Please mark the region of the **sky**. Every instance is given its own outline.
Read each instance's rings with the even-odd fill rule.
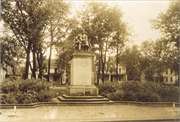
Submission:
[[[132,1],[124,0],[115,0],[113,1],[104,1],[106,2],[110,5],[114,5],[117,4],[122,7],[121,8],[121,9],[124,14],[124,20],[129,23],[129,26],[132,27],[133,31],[134,31],[132,39],[132,41],[133,39],[135,44],[140,45],[142,41],[148,40],[150,39],[155,40],[160,37],[161,37],[161,34],[159,30],[153,30],[151,27],[151,23],[148,21],[151,19],[155,19],[158,15],[160,12],[164,12],[168,9],[169,3],[169,1],[167,0],[156,1],[150,0],[136,0]],[[82,0],[80,1],[73,1],[74,5],[73,11],[77,10],[83,5],[84,1]]]

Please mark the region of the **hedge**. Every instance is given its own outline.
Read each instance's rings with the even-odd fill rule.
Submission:
[[[102,95],[110,99],[110,100],[119,101],[130,101],[149,102],[178,102],[179,100],[179,89],[174,86],[170,85],[165,85],[160,83],[148,82],[143,83],[138,81],[132,81],[124,82],[120,84],[111,82],[108,81],[99,85],[100,96],[101,95]]]
[[[21,104],[39,102],[44,102],[48,101],[53,97],[52,92],[50,89],[50,85],[46,80],[34,79],[25,79],[27,80],[17,78],[11,79],[13,78],[9,78],[5,80],[4,80],[1,85],[1,94],[3,94],[1,97],[1,103],[9,104],[14,103],[14,104],[21,103]]]

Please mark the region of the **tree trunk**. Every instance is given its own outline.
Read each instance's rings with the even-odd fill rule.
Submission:
[[[47,80],[49,83],[50,79],[50,65],[51,61],[52,49],[53,36],[52,25],[51,26],[51,38],[50,47],[50,51],[48,63],[48,80]]]
[[[24,80],[25,79],[29,78],[28,77],[29,72],[30,58],[30,53],[32,41],[31,39],[28,39],[28,46],[26,52],[27,53],[26,60],[25,74]],[[30,8],[30,16],[32,16],[32,9],[30,6],[29,10]],[[32,3],[34,1],[31,1],[31,5]]]
[[[102,65],[102,75],[101,79],[104,84],[104,73],[103,60],[103,53],[102,55],[103,51],[102,53],[102,47],[100,45],[100,51],[101,49],[100,53],[101,53],[100,57],[100,61]]]
[[[27,79],[28,78],[29,68],[30,60],[29,62],[30,58],[30,51],[31,45],[29,41],[28,46],[26,53],[27,52],[26,60],[25,73],[24,79]]]
[[[33,45],[33,51],[32,49],[33,53],[33,68],[32,75],[35,79],[36,77],[36,55],[35,57],[36,47],[34,43]]]
[[[43,58],[42,49],[40,49],[40,59],[39,72],[39,77],[42,81],[42,77],[43,71],[42,70]]]
[[[104,82],[104,72],[105,62],[102,61],[102,82]]]
[[[37,54],[37,59],[39,67],[39,77],[42,81],[42,63],[43,65],[42,57],[42,53],[41,48],[40,50]]]
[[[118,43],[117,45],[117,50],[116,63],[116,81],[118,81]]]
[[[108,37],[107,35],[106,47],[104,53],[104,59],[102,56],[102,69],[103,73],[102,71],[103,76],[102,79],[103,77],[103,81],[104,83],[104,79],[105,73],[104,75],[105,69],[106,59],[106,55],[108,42]],[[103,56],[103,52],[102,50],[102,54]]]
[[[50,80],[50,65],[51,61],[52,49],[52,44],[50,47],[50,52],[48,62],[48,83]]]

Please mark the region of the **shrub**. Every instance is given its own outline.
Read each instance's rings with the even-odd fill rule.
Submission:
[[[116,101],[122,101],[123,99],[123,95],[124,95],[123,91],[119,90],[115,91],[117,92],[110,93],[105,96],[111,100]]]
[[[131,101],[150,102],[178,102],[179,100],[179,90],[173,86],[165,85],[164,85],[160,83],[148,82],[144,83],[135,81],[127,81],[129,82],[124,82],[119,85],[118,85],[115,83],[107,83],[101,84],[99,88],[102,88],[99,90],[101,90],[100,94],[110,99],[110,100],[119,101]]]
[[[116,86],[117,88],[118,83],[107,81],[105,82],[103,84],[103,82],[98,86],[99,90],[99,94],[104,96],[105,95],[109,93],[112,93],[116,91]]]
[[[1,87],[1,93],[4,94],[1,98],[1,103],[31,103],[38,102],[49,101],[52,97],[52,93],[50,89],[50,85],[47,81],[43,80],[43,81],[39,79],[25,79],[27,80],[21,79],[17,79],[18,78],[14,79],[6,79],[6,80],[2,82]]]

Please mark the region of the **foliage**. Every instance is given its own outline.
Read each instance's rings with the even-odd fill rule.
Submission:
[[[57,47],[57,50],[60,50],[57,52],[61,52],[56,56],[58,56],[57,63],[57,67],[60,73],[61,72],[62,72],[61,70],[65,68],[66,70],[66,78],[69,79],[70,79],[70,64],[71,56],[73,52],[73,48],[74,49],[71,43],[68,42],[70,41],[65,41],[67,42],[62,43],[62,46]]]
[[[116,92],[117,86],[118,88],[118,83],[107,81],[105,82],[103,84],[103,82],[99,85],[98,86],[99,90],[99,94],[104,95],[108,94],[109,93]]]
[[[7,70],[8,67],[11,67],[14,75],[18,74],[19,71],[18,70],[21,63],[22,65],[23,60],[21,60],[25,58],[24,52],[25,53],[23,49],[17,41],[15,37],[13,36],[15,35],[11,35],[10,32],[11,32],[10,29],[7,24],[3,24],[3,29],[2,27],[3,32],[3,36],[1,38],[1,43],[0,41],[1,49],[1,67],[5,70]]]
[[[1,2],[1,16],[3,21],[7,24],[8,24],[13,33],[16,38],[18,43],[25,49],[26,53],[26,61],[25,78],[29,77],[28,76],[29,67],[30,63],[30,50],[34,51],[33,52],[33,67],[35,67],[35,59],[36,44],[41,40],[42,34],[41,32],[46,24],[47,20],[48,20],[48,16],[50,13],[47,8],[48,8],[47,4],[45,2],[39,1],[14,1],[16,2],[8,1],[5,1]],[[35,73],[35,68],[33,70],[33,76]]]
[[[125,51],[126,52],[124,52],[119,56],[119,60],[120,62],[124,62],[124,64],[126,67],[127,77],[128,75],[128,80],[140,80],[140,75],[141,71],[140,73],[141,69],[139,68],[140,56],[140,50],[137,48],[140,48],[136,45],[133,45],[132,48],[128,47]]]
[[[39,79],[27,79],[25,80],[21,79],[14,77],[16,78],[12,78],[6,79],[2,82],[1,87],[1,93],[5,95],[3,96],[5,97],[1,98],[1,103],[9,104],[12,103],[23,103],[23,104],[27,103],[42,102],[49,101],[52,97],[52,93],[50,89],[50,84],[46,81],[45,80],[43,81]]]
[[[164,85],[160,83],[149,82],[141,83],[143,82],[133,81],[127,81],[129,82],[125,82],[121,83],[118,87],[112,87],[112,85],[113,83],[110,84],[109,82],[105,84],[105,83],[99,87],[101,91],[100,94],[105,96],[109,98],[110,100],[119,101],[130,101],[149,102],[175,102],[179,101],[179,90],[173,86]],[[106,89],[107,87],[107,91]]]
[[[140,71],[144,71],[146,79],[150,81],[153,81],[153,77],[154,73],[157,73],[159,77],[162,77],[162,73],[167,69],[170,68],[176,72],[178,72],[178,70],[179,69],[175,68],[175,64],[178,68],[178,57],[179,57],[177,48],[175,47],[173,43],[169,42],[168,41],[168,40],[164,38],[161,38],[155,41],[144,41],[141,46],[141,52],[139,60],[139,67]]]
[[[152,25],[152,28],[157,29],[161,31],[163,35],[163,37],[167,39],[168,43],[170,43],[174,44],[174,48],[173,49],[174,51],[169,52],[168,57],[166,59],[168,63],[168,65],[167,66],[173,70],[177,74],[179,74],[179,34],[180,28],[179,23],[180,25],[179,16],[179,1],[170,1],[169,8],[164,12],[159,13],[156,19],[151,19],[150,21]]]
[[[155,19],[150,20],[151,23],[153,28],[156,29],[160,30],[164,35],[170,42],[175,42],[177,47],[179,47],[179,33],[180,29],[179,22],[179,1],[170,1],[170,3],[169,8],[165,11],[167,12],[162,12],[158,14],[157,18]]]
[[[49,35],[50,39],[49,43],[48,44],[50,49],[48,63],[48,83],[50,79],[50,67],[51,57],[54,44],[56,47],[62,46],[57,43],[62,43],[62,40],[64,40],[68,31],[69,31],[72,22],[71,19],[68,19],[68,15],[70,12],[70,4],[66,2],[62,1],[54,1],[47,4],[49,4],[49,8],[48,8],[51,14],[49,18],[49,19],[46,29],[47,27],[47,31],[48,30],[46,34]]]

